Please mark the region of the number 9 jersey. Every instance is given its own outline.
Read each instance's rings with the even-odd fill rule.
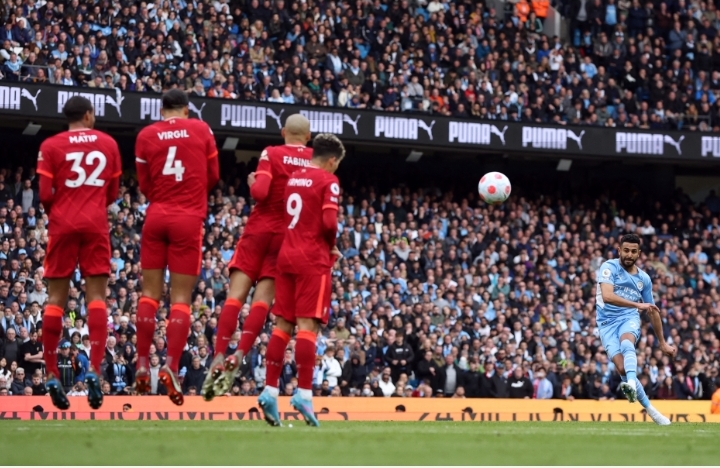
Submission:
[[[107,206],[116,200],[121,172],[121,160],[117,142],[108,135],[95,129],[82,129],[62,132],[44,141],[40,148],[37,171],[40,176],[40,197],[45,209],[49,211],[49,237],[45,261],[45,278],[65,278],[70,276],[79,262],[83,276],[107,275],[110,271],[109,265],[110,249],[107,219]]]
[[[199,275],[201,258],[202,230],[207,212],[207,193],[219,181],[218,153],[214,137],[210,128],[205,122],[195,119],[171,118],[145,127],[137,137],[135,151],[140,190],[147,196],[150,203],[142,232],[141,249],[141,262],[144,269],[163,269],[167,266],[171,272],[188,275]]]
[[[288,181],[285,193],[286,219],[287,230],[278,257],[277,267],[280,274],[275,278],[276,293],[273,313],[292,323],[296,323],[296,318],[312,318],[326,324],[328,320],[331,290],[330,275],[334,260],[331,251],[336,242],[337,226],[337,216],[340,191],[338,179],[335,175],[313,166],[309,166],[293,173]]]

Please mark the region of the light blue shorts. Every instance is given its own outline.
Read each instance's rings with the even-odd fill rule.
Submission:
[[[620,353],[620,337],[627,333],[634,334],[636,343],[639,337],[641,321],[639,314],[632,314],[618,318],[605,320],[598,323],[600,336],[602,344],[610,360],[616,355]]]

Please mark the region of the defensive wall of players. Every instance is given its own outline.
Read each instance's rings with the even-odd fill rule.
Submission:
[[[372,111],[298,106],[258,102],[190,97],[190,116],[206,121],[217,135],[265,135],[276,138],[287,116],[299,112],[310,120],[312,133],[327,132],[336,134],[346,143],[376,144],[388,147],[411,147],[418,150],[438,148],[483,152],[551,154],[555,156],[589,156],[605,158],[643,158],[686,161],[713,161],[720,156],[720,137],[705,133],[578,126],[554,126],[495,120],[470,120],[419,113],[390,114]],[[63,120],[62,109],[66,100],[75,95],[82,95],[94,103],[97,120],[102,124],[131,125],[140,126],[160,120],[161,95],[86,88],[79,88],[6,82],[0,88],[0,115],[36,122]]]
[[[470,422],[509,421],[544,421],[651,422],[640,405],[632,405],[625,401],[592,401],[488,399],[364,398],[343,398],[315,397],[313,401],[320,420],[389,421],[466,421]],[[164,396],[107,396],[100,411],[91,411],[85,397],[70,397],[71,407],[70,411],[55,411],[47,398],[19,396],[4,398],[0,410],[0,419],[43,420],[236,420],[262,420],[255,397],[218,398],[210,402],[203,401],[201,397],[186,397],[181,411]],[[711,401],[688,401],[654,400],[655,407],[674,422],[720,423],[720,414],[711,414]],[[302,420],[301,415],[290,407],[288,398],[280,398],[279,406],[282,419],[289,421]]]

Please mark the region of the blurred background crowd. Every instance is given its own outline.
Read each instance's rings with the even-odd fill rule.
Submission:
[[[395,185],[383,189],[357,177],[344,186],[338,220],[338,245],[344,257],[333,272],[332,319],[319,337],[314,387],[318,395],[369,397],[486,397],[592,399],[617,399],[620,379],[601,347],[595,320],[596,271],[605,259],[617,257],[617,238],[632,231],[643,237],[642,253],[638,265],[652,276],[654,299],[661,309],[665,336],[679,349],[675,361],[661,355],[653,333],[645,317],[638,346],[639,379],[652,399],[709,399],[720,382],[720,325],[718,279],[720,268],[720,198],[712,191],[703,203],[695,204],[678,189],[669,202],[648,201],[637,194],[615,198],[593,188],[567,196],[534,195],[532,182],[517,183],[510,201],[496,208],[483,204],[474,192],[436,188],[429,182],[417,181],[424,189],[413,189],[394,178]],[[48,232],[47,217],[38,201],[37,180],[33,169],[1,168],[0,179],[0,395],[44,395],[42,349],[38,339],[42,332],[42,308],[47,297],[42,265]],[[185,393],[198,394],[213,354],[218,316],[228,289],[228,264],[252,206],[244,176],[252,165],[223,180],[209,196],[202,269],[192,304],[194,320],[180,368]],[[142,278],[139,262],[140,236],[147,206],[131,172],[125,175],[117,200],[107,214],[113,252],[107,300],[109,338],[102,370],[106,394],[132,393],[136,358],[136,311]],[[83,280],[75,274],[65,313],[65,336],[58,356],[63,384],[71,394],[83,395],[89,353]],[[266,370],[265,355],[273,314],[246,360],[231,395],[256,395],[263,388]],[[156,373],[166,357],[165,338],[169,295],[162,299],[151,364],[153,393],[165,393]],[[283,365],[280,390],[291,395],[298,385],[291,341]],[[226,352],[237,347],[238,332]],[[244,306],[239,326],[250,311]]]
[[[177,86],[195,96],[393,111],[424,112],[472,118],[638,128],[720,131],[720,19],[716,0],[552,0],[459,0],[330,0],[161,0],[137,2],[126,0],[3,0],[0,12],[5,22],[0,31],[0,79],[154,93]]]

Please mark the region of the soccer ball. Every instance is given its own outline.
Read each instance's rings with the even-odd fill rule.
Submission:
[[[504,174],[497,172],[491,172],[484,175],[479,181],[478,188],[480,198],[487,203],[493,205],[500,204],[507,200],[511,192],[511,184],[509,180]]]

